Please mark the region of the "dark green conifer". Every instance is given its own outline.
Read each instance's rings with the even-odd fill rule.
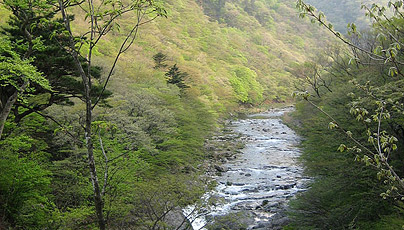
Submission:
[[[167,64],[163,63],[166,61],[167,57],[166,55],[161,52],[158,53],[153,56],[153,59],[155,63],[154,69],[165,68],[167,67]]]
[[[167,80],[167,83],[174,84],[178,86],[181,89],[189,88],[189,86],[184,83],[184,80],[189,74],[185,72],[181,72],[177,66],[178,65],[174,64],[165,75]]]

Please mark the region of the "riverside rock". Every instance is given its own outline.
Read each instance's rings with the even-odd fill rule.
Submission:
[[[226,172],[227,171],[227,167],[225,166],[215,165],[214,168],[219,172]]]

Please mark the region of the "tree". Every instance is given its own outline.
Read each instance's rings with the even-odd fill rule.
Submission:
[[[14,119],[17,123],[26,116],[34,112],[39,112],[44,110],[54,104],[65,105],[73,105],[72,98],[84,99],[84,89],[71,56],[63,47],[67,46],[69,41],[66,37],[54,35],[60,34],[64,31],[64,27],[60,19],[55,18],[58,9],[51,7],[51,2],[47,3],[43,1],[34,1],[34,5],[28,4],[30,1],[25,0],[23,1],[4,1],[3,5],[13,13],[8,22],[8,24],[2,28],[2,33],[9,38],[12,43],[20,45],[14,47],[14,51],[20,55],[32,59],[32,63],[50,83],[52,90],[36,86],[35,91],[31,92],[32,97],[29,103],[20,103],[17,101],[13,107]],[[92,75],[99,80],[101,72],[101,68],[96,66],[91,67]],[[103,88],[98,85],[92,85],[92,90],[93,96],[98,95]],[[103,99],[109,96],[111,92],[105,91],[102,96]],[[80,57],[81,65],[86,66],[85,59]],[[72,16],[70,20],[74,20]]]
[[[105,90],[121,55],[126,52],[135,41],[140,26],[155,19],[160,16],[165,16],[166,12],[159,4],[152,0],[148,0],[132,1],[128,2],[124,1],[102,2],[98,5],[91,0],[81,2],[58,0],[58,6],[65,28],[65,32],[60,36],[67,36],[68,42],[67,50],[71,55],[77,71],[82,80],[84,91],[84,102],[86,106],[84,127],[85,129],[85,143],[87,151],[88,165],[92,181],[95,207],[98,225],[101,230],[106,229],[105,217],[103,213],[104,209],[103,194],[98,177],[94,155],[94,142],[95,134],[92,129],[93,115],[93,111],[100,101],[102,94]],[[113,63],[110,68],[102,89],[100,93],[93,102],[91,91],[93,82],[93,76],[91,70],[95,47],[98,47],[99,41],[112,30],[117,27],[118,23],[117,19],[123,15],[131,12],[134,13],[136,21],[124,39],[116,55]],[[72,32],[71,23],[71,17],[68,11],[74,5],[78,3],[84,12],[90,29],[81,34],[79,41]],[[85,60],[87,69],[82,65],[80,60],[82,52],[86,54]],[[109,175],[105,172],[104,185]],[[89,44],[85,50],[83,44]],[[107,157],[104,161],[108,162]]]
[[[158,53],[153,56],[153,61],[154,59],[155,64],[154,68],[156,69],[163,68],[167,67],[167,64],[163,63],[166,61],[167,57],[167,55],[166,55],[161,52]]]
[[[163,177],[154,182],[150,182],[146,184],[140,184],[137,187],[136,192],[132,201],[137,209],[138,216],[136,217],[138,220],[139,228],[152,230],[165,229],[185,230],[193,228],[190,225],[193,217],[198,213],[207,208],[200,198],[207,191],[206,180],[204,185],[200,179],[195,178],[191,183],[189,180],[189,175],[182,176],[178,175],[164,175]],[[188,213],[184,215],[182,210],[191,204],[195,206]]]
[[[1,38],[0,43],[0,99],[0,139],[2,136],[4,126],[13,106],[19,100],[24,104],[24,97],[26,100],[27,93],[34,91],[33,84],[44,89],[51,90],[48,81],[43,76],[31,63],[32,59],[26,59],[14,52],[13,44],[8,40]]]
[[[305,91],[305,89],[301,90],[301,87],[309,86],[316,94],[318,97],[322,97],[320,91],[324,88],[329,91],[332,92],[330,87],[332,80],[331,78],[326,78],[324,75],[325,68],[327,63],[322,63],[318,61],[311,62],[306,62],[294,69],[294,73],[298,80],[297,84],[294,85],[298,90]],[[317,58],[321,59],[320,57]]]
[[[46,169],[47,155],[45,152],[48,147],[44,142],[32,136],[48,131],[46,126],[42,126],[46,122],[44,118],[38,115],[30,117],[32,118],[28,121],[33,123],[38,122],[38,126],[35,128],[33,134],[26,130],[31,128],[23,124],[19,124],[23,127],[12,127],[16,131],[1,141],[0,148],[0,168],[1,172],[0,179],[0,227],[9,229],[17,229],[21,228],[30,229],[55,229],[51,226],[53,221],[54,206],[50,195],[51,176],[51,172]],[[24,129],[24,133],[19,132]]]
[[[404,65],[402,45],[404,41],[401,38],[404,33],[404,26],[402,22],[404,15],[402,11],[403,1],[389,1],[388,6],[393,11],[393,16],[389,17],[386,13],[386,8],[375,4],[370,7],[363,4],[362,8],[366,10],[366,14],[373,22],[374,29],[373,34],[373,39],[366,42],[360,42],[343,37],[339,32],[335,31],[332,25],[327,23],[322,12],[317,13],[314,7],[300,0],[296,3],[301,12],[301,17],[310,16],[313,22],[317,22],[323,26],[351,49],[350,63],[359,68],[366,68],[369,73],[376,74],[380,73],[377,78],[364,81],[353,76],[351,83],[357,90],[350,93],[352,97],[350,105],[350,113],[367,128],[363,136],[367,137],[368,143],[361,141],[361,136],[357,137],[350,131],[341,126],[339,122],[321,108],[311,101],[309,93],[299,93],[303,98],[331,119],[329,128],[338,128],[355,144],[349,147],[342,143],[338,150],[342,151],[351,150],[355,155],[357,159],[378,169],[377,177],[390,185],[390,189],[380,195],[384,198],[390,196],[396,198],[403,198],[404,188],[403,172],[394,166],[393,157],[399,160],[400,156],[393,156],[401,153],[397,151],[400,142],[398,138],[403,122],[400,118],[404,111],[403,103],[404,97],[395,93],[404,91],[403,85],[404,79],[403,69]],[[348,24],[349,33],[357,37],[361,35],[356,29],[356,24]],[[378,66],[382,67],[379,72],[373,72]],[[391,77],[389,79],[385,78],[386,73]]]
[[[234,92],[236,98],[240,103],[249,104],[256,104],[262,101],[263,97],[263,89],[259,82],[256,80],[257,76],[256,72],[246,67],[242,66],[237,66],[239,67],[234,68],[233,76],[229,80]]]
[[[176,85],[182,90],[186,88],[189,88],[189,86],[184,83],[184,79],[188,76],[188,73],[184,72],[181,72],[177,66],[177,64],[174,64],[168,71],[165,75],[166,77],[167,83]]]

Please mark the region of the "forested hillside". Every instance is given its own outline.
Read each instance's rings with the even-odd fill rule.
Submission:
[[[180,4],[175,1],[167,1],[168,18],[157,20],[143,28],[138,41],[140,52],[135,52],[129,55],[144,66],[153,67],[153,55],[161,52],[167,56],[167,68],[160,69],[160,75],[174,64],[189,75],[185,81],[198,96],[216,111],[223,110],[233,106],[237,107],[239,103],[257,105],[264,102],[283,101],[289,99],[294,78],[290,71],[294,64],[305,60],[308,54],[313,53],[317,47],[322,46],[325,42],[318,43],[316,37],[325,36],[318,28],[314,28],[304,21],[297,21],[298,17],[292,1],[203,1],[199,2],[185,1]]]
[[[301,194],[292,202],[290,214],[293,220],[288,229],[401,229],[404,224],[403,183],[404,144],[403,127],[403,64],[402,39],[404,32],[403,27],[402,0],[386,5],[375,5],[369,9],[368,13],[373,29],[360,33],[351,28],[351,37],[340,36],[319,13],[303,1],[298,1],[301,13],[326,27],[333,34],[346,44],[342,46],[335,46],[321,52],[316,58],[299,66],[295,70],[296,76],[302,76],[296,96],[299,100],[294,115],[295,119],[289,123],[306,139],[302,143],[303,153],[301,159],[306,168],[306,174],[312,178],[307,191]]]
[[[369,7],[374,3],[377,3],[381,5],[386,5],[388,2],[388,0],[376,0],[378,1],[370,0],[363,1],[357,0],[330,0],[326,1],[322,0],[308,0],[307,3],[312,5],[319,10],[323,12],[326,16],[329,22],[333,23],[336,30],[344,34],[347,32],[347,25],[350,23],[354,23],[362,30],[370,28],[371,20],[365,16],[366,10],[362,7],[363,5]]]
[[[289,96],[296,81],[292,69],[306,60],[322,44],[317,38],[327,36],[317,28],[313,28],[305,21],[299,21],[293,1],[213,1],[171,0],[162,2],[148,1],[107,1],[5,0],[1,2],[0,78],[1,114],[0,127],[0,229],[160,229],[187,225],[179,210],[198,201],[200,197],[210,187],[197,176],[204,172],[203,162],[207,157],[203,147],[205,139],[219,126],[218,120],[241,106],[255,106],[272,103],[290,101]]]

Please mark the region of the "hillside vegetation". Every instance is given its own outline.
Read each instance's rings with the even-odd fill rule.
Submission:
[[[367,1],[359,0],[326,0],[328,1],[320,0],[307,0],[306,2],[312,5],[325,14],[329,22],[333,23],[336,30],[344,34],[347,32],[347,25],[350,23],[354,23],[362,30],[370,28],[371,22],[369,18],[365,17],[365,10],[360,6],[364,5],[370,7],[373,3],[377,3],[381,5],[386,5],[388,2],[388,0],[365,0]]]
[[[215,111],[223,111],[227,108],[235,108],[239,103],[257,105],[266,102],[289,100],[295,78],[289,71],[295,64],[306,60],[308,54],[313,54],[315,49],[322,46],[325,42],[319,42],[318,37],[326,36],[320,29],[311,27],[306,21],[298,21],[298,15],[294,7],[294,1],[203,1],[199,2],[191,1],[167,1],[165,7],[168,11],[168,18],[157,20],[147,25],[141,30],[137,45],[130,54],[127,54],[122,62],[122,71],[126,71],[125,76],[134,76],[132,69],[137,71],[135,79],[145,83],[152,74],[162,76],[165,69],[145,74],[139,73],[139,69],[151,71],[154,65],[152,56],[160,52],[167,56],[166,64],[170,66],[176,64],[183,71],[189,74],[186,83],[190,85],[193,92]],[[110,48],[100,52],[107,57],[112,54],[113,47],[117,47],[116,42],[111,36],[102,46]],[[131,21],[124,20],[120,26],[124,27]]]
[[[338,37],[345,42],[345,46],[333,46],[318,54],[316,58],[299,66],[295,71],[297,76],[302,76],[296,96],[301,100],[296,104],[295,121],[291,123],[304,138],[302,145],[303,152],[301,159],[305,167],[305,173],[312,178],[307,191],[300,194],[291,203],[290,215],[293,220],[288,229],[402,229],[404,212],[403,195],[404,187],[403,172],[404,154],[403,85],[404,79],[402,58],[404,57],[402,48],[399,44],[403,42],[404,27],[402,10],[403,2],[398,1],[389,5],[375,5],[370,8],[369,21],[372,21],[372,29],[361,33],[351,28],[352,37],[345,37],[338,34],[319,16],[320,14],[301,1],[300,8],[302,13],[325,26]]]

